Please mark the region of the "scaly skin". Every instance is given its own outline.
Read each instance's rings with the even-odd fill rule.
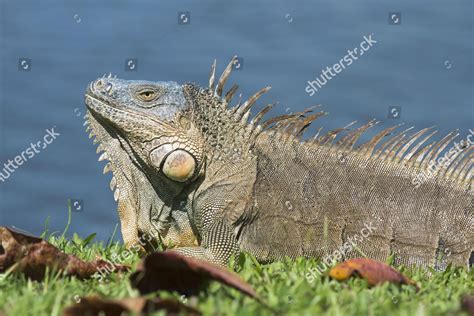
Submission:
[[[362,146],[354,147],[360,134],[377,123],[372,121],[333,142],[340,129],[306,141],[300,140],[300,135],[311,122],[326,113],[306,111],[274,118],[261,123],[269,105],[248,123],[251,105],[269,88],[263,89],[244,103],[232,108],[227,106],[235,92],[234,86],[222,99],[223,87],[231,71],[233,59],[214,88],[215,62],[212,68],[209,89],[203,89],[191,84],[179,85],[173,82],[126,81],[109,77],[96,80],[89,85],[86,96],[88,110],[87,121],[100,145],[98,150],[106,152],[100,158],[111,160],[105,169],[114,172],[111,187],[115,192],[125,243],[131,247],[144,234],[154,237],[147,250],[160,241],[175,247],[173,251],[225,265],[231,256],[243,251],[251,252],[261,261],[272,261],[288,256],[294,258],[300,256],[321,258],[342,249],[346,258],[363,255],[384,261],[392,253],[397,264],[429,266],[442,269],[449,263],[466,266],[474,246],[474,222],[472,198],[472,146],[467,146],[453,154],[451,163],[434,177],[415,187],[415,177],[440,156],[440,152],[458,135],[453,132],[437,143],[423,145],[433,134],[432,129],[424,129],[407,137],[405,131],[388,139],[382,138],[397,127],[388,128]],[[352,247],[346,249],[353,236],[360,235],[368,226],[370,233]]]

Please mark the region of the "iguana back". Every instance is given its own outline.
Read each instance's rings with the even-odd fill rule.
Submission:
[[[415,189],[412,181],[420,171],[413,159],[394,161],[394,151],[373,153],[372,145],[355,150],[341,144],[302,143],[297,139],[278,133],[271,135],[265,133],[259,137],[254,151],[258,157],[253,205],[247,216],[252,219],[243,227],[240,235],[241,247],[263,260],[275,260],[285,256],[294,257],[301,256],[323,258],[338,251],[349,257],[365,255],[383,261],[393,253],[396,263],[443,267],[449,262],[466,266],[474,245],[472,201],[469,197],[468,188],[448,177],[435,178]]]

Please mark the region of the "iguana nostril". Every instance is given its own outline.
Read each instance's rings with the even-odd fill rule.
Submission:
[[[112,83],[107,83],[105,89],[106,93],[110,95],[111,95],[113,86]]]

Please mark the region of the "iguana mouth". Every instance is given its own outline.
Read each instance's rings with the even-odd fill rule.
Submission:
[[[132,109],[123,107],[118,104],[115,104],[108,100],[97,91],[94,87],[95,82],[91,82],[88,86],[86,91],[85,98],[85,103],[88,109],[96,114],[102,118],[101,123],[105,121],[113,124],[116,123],[111,117],[118,118],[132,117],[134,116],[139,117],[142,115],[140,113]]]
[[[134,110],[120,108],[115,105],[113,105],[108,101],[99,97],[97,94],[94,94],[88,90],[84,100],[86,104],[88,109],[101,117],[106,120],[112,122],[114,122],[107,118],[113,113],[124,115],[133,115]]]

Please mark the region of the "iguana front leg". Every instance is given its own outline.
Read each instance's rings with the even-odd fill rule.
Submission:
[[[196,192],[191,195],[191,204],[188,210],[189,221],[197,234],[200,243],[198,247],[187,247],[177,248],[173,250],[182,254],[222,265],[227,265],[231,257],[239,254],[241,250],[235,232],[235,225],[238,221],[250,207],[254,183],[256,175],[256,168],[254,159],[242,165],[242,169],[246,171],[246,176],[242,177],[240,168],[225,168],[234,164],[223,159],[208,165],[208,176]]]
[[[230,225],[223,220],[218,220],[211,223],[203,230],[202,238],[200,246],[192,247],[182,247],[171,250],[187,256],[212,262],[221,265],[225,265],[229,262],[230,256],[239,254],[239,249],[235,235]]]
[[[118,201],[118,206],[117,210],[119,215],[122,235],[124,241],[125,247],[130,248],[140,246],[139,240],[137,218],[136,211],[128,199],[124,197]]]

